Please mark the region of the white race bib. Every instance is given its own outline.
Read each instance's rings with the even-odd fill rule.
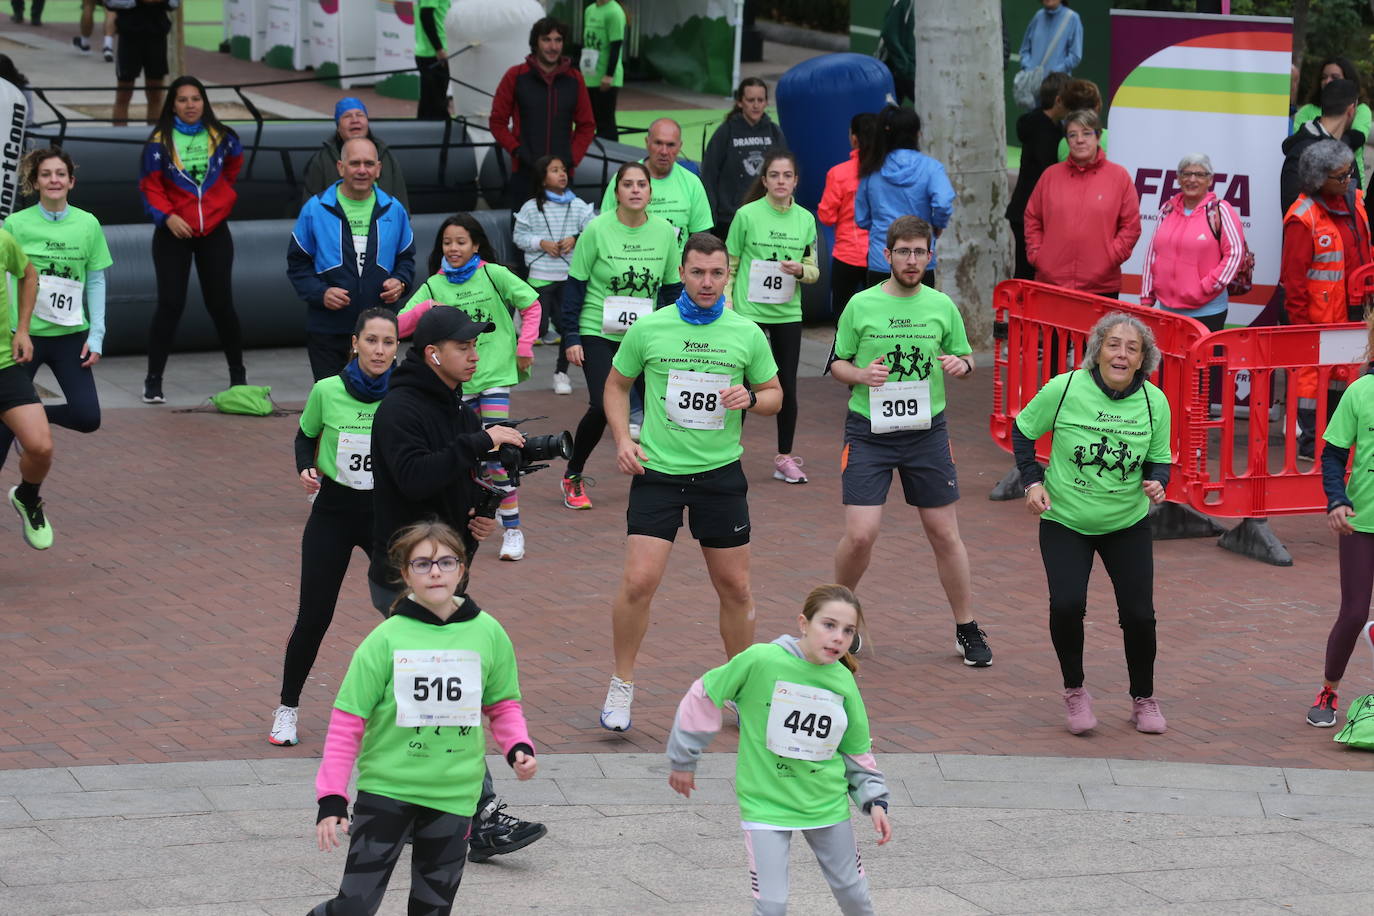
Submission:
[[[763,304],[779,304],[791,302],[795,291],[797,278],[782,271],[780,262],[754,259],[751,263],[748,280],[748,301]]]
[[[703,430],[718,430],[724,428],[726,409],[721,400],[720,392],[731,385],[730,375],[681,370],[669,371],[665,403],[666,413],[670,420],[685,428]]]
[[[373,490],[373,477],[370,441],[370,434],[350,433],[339,432],[336,454],[336,468],[339,482],[355,490]]]
[[[900,431],[929,429],[931,425],[930,380],[911,380],[889,383],[869,389],[871,431],[878,434]]]
[[[393,686],[397,709],[397,727],[448,726],[478,726],[481,722],[482,688],[480,655],[476,651],[460,650],[395,650],[393,667]]]
[[[607,296],[603,301],[603,320],[602,329],[604,333],[623,334],[640,318],[653,311],[653,300],[648,298],[621,296]]]
[[[363,274],[366,264],[366,256],[368,239],[368,235],[352,235],[355,252],[357,269],[360,276]]]
[[[34,313],[39,318],[51,324],[63,326],[78,326],[84,322],[83,301],[83,283],[72,279],[40,274],[38,290]]]
[[[779,680],[775,683],[766,730],[766,747],[779,756],[802,760],[823,761],[833,757],[847,728],[847,717],[841,696],[825,689],[797,684]]]
[[[580,63],[580,69],[585,75],[594,76],[598,68],[600,53],[598,49],[584,47],[581,54]]]

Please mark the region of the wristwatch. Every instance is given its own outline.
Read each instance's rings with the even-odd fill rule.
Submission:
[[[749,410],[756,406],[757,402],[757,393],[751,389],[748,392],[750,400],[748,406],[744,409]]]

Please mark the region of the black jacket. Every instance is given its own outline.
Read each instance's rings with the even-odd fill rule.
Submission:
[[[375,413],[372,429],[374,548],[368,575],[373,582],[392,587],[394,574],[387,561],[387,547],[397,531],[407,525],[433,517],[454,527],[462,536],[470,556],[478,545],[468,530],[469,511],[475,505],[476,487],[470,474],[482,466],[482,457],[494,446],[476,413],[461,401],[461,388],[452,391],[423,361],[421,349],[413,346],[391,376],[389,389]]]
[[[1281,148],[1285,157],[1280,176],[1281,215],[1285,216],[1301,192],[1298,166],[1302,152],[1310,146],[1323,139],[1333,139],[1322,126],[1319,118],[1304,124],[1282,142]],[[1363,133],[1348,128],[1338,140],[1350,148],[1356,157],[1362,156],[1366,138]]]
[[[1016,125],[1016,132],[1021,145],[1021,155],[1017,181],[1005,214],[1008,220],[1018,223],[1023,222],[1025,209],[1036,184],[1043,172],[1058,161],[1058,147],[1063,135],[1060,125],[1054,121],[1040,108],[1019,116]]]

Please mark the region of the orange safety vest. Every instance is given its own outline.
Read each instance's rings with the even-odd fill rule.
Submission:
[[[1312,234],[1314,254],[1306,274],[1311,303],[1309,311],[1313,323],[1339,323],[1347,321],[1347,278],[1350,272],[1371,260],[1370,229],[1365,213],[1362,190],[1355,191],[1356,236],[1363,250],[1347,258],[1336,222],[1324,207],[1305,194],[1300,195],[1285,215],[1284,224],[1294,221],[1302,223]],[[1316,400],[1318,392],[1318,374],[1316,368],[1294,369],[1293,389],[1300,401]],[[1346,381],[1350,376],[1341,368],[1332,371],[1331,381]]]

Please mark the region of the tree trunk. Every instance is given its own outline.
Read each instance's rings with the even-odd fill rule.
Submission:
[[[922,148],[945,166],[958,197],[950,225],[939,238],[937,276],[941,290],[951,296],[963,315],[970,342],[977,350],[991,345],[993,286],[1011,275],[1010,231],[1004,215],[1009,196],[1006,163],[1005,103],[1001,51],[1001,10],[999,0],[916,0],[915,39],[916,108],[923,121]]]
[[[1292,37],[1293,46],[1292,55],[1293,64],[1301,72],[1306,46],[1307,28],[1309,4],[1308,0],[1294,0],[1292,15],[1293,24]]]

